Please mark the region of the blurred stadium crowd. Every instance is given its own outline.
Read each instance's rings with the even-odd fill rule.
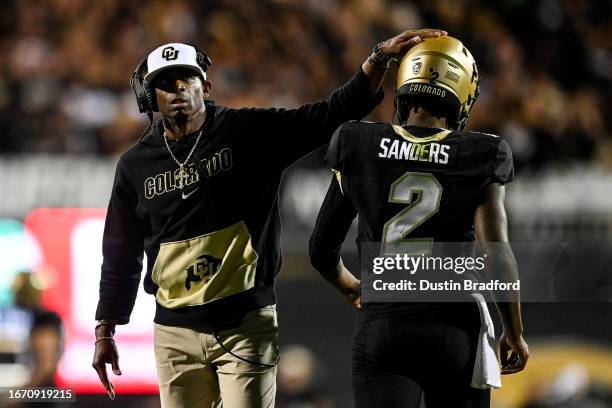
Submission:
[[[213,82],[213,99],[228,106],[296,106],[322,97],[352,74],[377,42],[406,28],[441,27],[465,42],[479,61],[482,77],[480,101],[474,111],[468,127],[502,135],[512,142],[517,168],[537,168],[545,164],[592,161],[612,168],[612,122],[605,119],[612,114],[612,1],[567,0],[503,0],[492,2],[476,0],[271,0],[265,1],[215,0],[200,2],[182,0],[141,2],[114,0],[21,0],[4,9],[0,18],[5,29],[0,41],[0,125],[5,134],[0,140],[1,153],[55,153],[111,155],[120,153],[136,141],[145,122],[138,114],[127,80],[138,61],[159,43],[174,41],[194,42],[208,51],[213,60],[210,77]],[[392,116],[393,72],[386,80],[387,101],[371,116],[375,120],[389,121]]]

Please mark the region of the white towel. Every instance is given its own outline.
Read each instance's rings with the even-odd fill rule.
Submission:
[[[482,294],[478,293],[472,293],[471,295],[477,303],[480,315],[481,325],[471,384],[471,387],[481,389],[501,388],[501,377],[499,363],[497,357],[494,327],[486,302]]]

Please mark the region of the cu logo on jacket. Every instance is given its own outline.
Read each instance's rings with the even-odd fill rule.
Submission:
[[[179,50],[177,50],[173,47],[171,46],[167,46],[169,47],[165,47],[162,51],[162,57],[168,61],[175,60],[178,58]]]
[[[204,281],[204,284],[208,282],[218,270],[221,265],[222,260],[209,255],[203,255],[198,258],[195,263],[188,267],[186,270],[185,288],[189,291],[191,288],[191,282],[196,283]]]

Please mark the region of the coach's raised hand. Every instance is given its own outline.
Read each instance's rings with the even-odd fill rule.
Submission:
[[[379,44],[380,50],[385,54],[393,58],[400,59],[403,57],[410,48],[419,43],[426,38],[430,38],[444,36],[448,34],[446,31],[438,29],[420,29],[416,30],[407,30],[394,37],[391,38]]]
[[[112,370],[115,375],[122,375],[118,362],[119,358],[118,353],[113,337],[115,330],[115,324],[98,324],[95,330],[96,343],[92,366],[97,372],[101,382],[105,388],[108,394],[110,399],[115,400],[115,395],[114,388],[108,377],[106,369],[106,364],[111,364]]]
[[[415,30],[407,30],[387,40],[377,44],[372,53],[362,65],[362,70],[369,78],[372,91],[377,92],[380,86],[391,61],[394,60],[400,60],[406,53],[409,49],[418,44],[425,38],[439,37],[447,35],[446,31],[438,29],[419,29]]]

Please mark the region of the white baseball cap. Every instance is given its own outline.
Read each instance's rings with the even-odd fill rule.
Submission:
[[[150,53],[147,58],[147,65],[148,71],[144,78],[150,84],[159,73],[166,69],[174,67],[183,67],[192,69],[206,79],[206,74],[197,63],[197,50],[192,46],[181,43],[169,43],[159,47]]]

